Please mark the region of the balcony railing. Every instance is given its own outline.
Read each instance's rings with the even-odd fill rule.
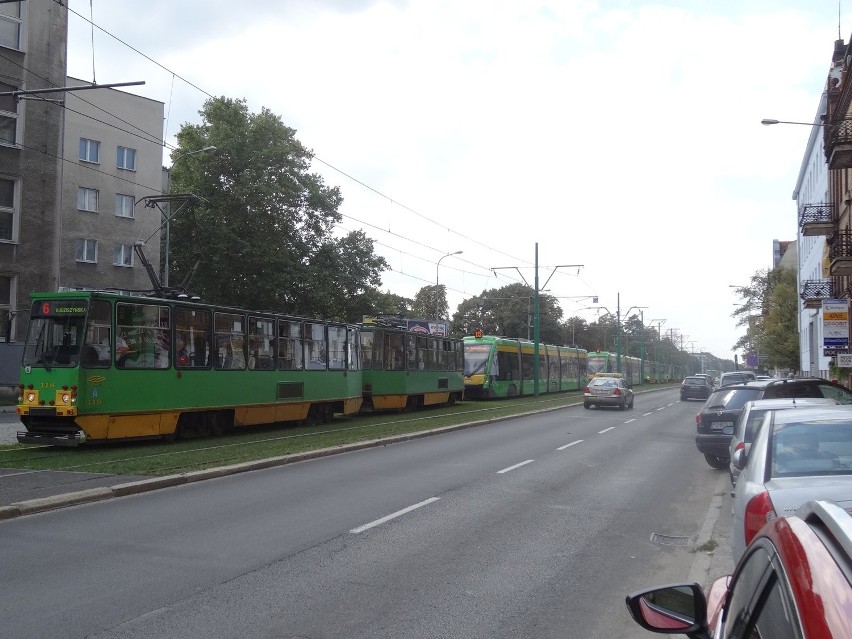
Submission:
[[[826,156],[829,169],[837,169],[852,168],[852,121],[847,120],[843,120],[831,126],[828,137],[826,141]]]
[[[833,276],[852,275],[852,231],[845,229],[836,232],[829,240],[830,274]]]
[[[833,289],[831,280],[804,280],[802,283],[802,290],[800,294],[803,304],[805,308],[820,308],[824,299],[833,299]]]
[[[802,235],[807,236],[826,236],[834,229],[837,221],[837,217],[834,212],[837,208],[831,204],[807,204],[803,206],[799,219]]]

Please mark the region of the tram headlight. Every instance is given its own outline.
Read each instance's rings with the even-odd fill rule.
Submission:
[[[61,399],[64,404],[69,404],[71,400],[71,398],[70,394],[65,393],[61,395]]]
[[[26,398],[28,403],[31,403],[35,401],[36,397],[35,393],[31,392],[27,393]]]

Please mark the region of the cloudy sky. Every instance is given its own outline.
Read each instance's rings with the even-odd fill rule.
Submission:
[[[642,306],[645,321],[665,319],[661,330],[684,335],[684,347],[733,358],[732,346],[742,333],[731,316],[738,299],[729,284],[747,284],[753,273],[772,266],[772,240],[795,240],[797,224],[793,193],[810,127],[793,125],[761,126],[761,118],[811,122],[815,116],[836,38],[850,39],[852,11],[826,0],[552,0],[247,0],[237,3],[214,0],[69,0],[69,76],[100,83],[146,81],[127,90],[165,103],[166,158],[182,123],[198,123],[198,112],[209,95],[246,99],[251,110],[272,109],[317,156],[312,168],[343,191],[342,230],[364,229],[393,269],[383,275],[383,290],[410,297],[438,279],[448,288],[451,311],[466,298],[519,280],[534,284],[537,246],[540,288],[561,299],[564,314],[593,320],[600,311],[633,315]],[[592,294],[606,310],[590,310]]]

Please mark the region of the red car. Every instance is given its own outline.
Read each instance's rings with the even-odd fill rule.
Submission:
[[[732,575],[718,579],[711,587],[706,597],[698,584],[676,584],[633,593],[626,600],[629,611],[639,625],[651,631],[667,634],[684,634],[695,639],[755,638],[788,639],[818,639],[852,638],[852,515],[832,502],[811,501],[792,515],[774,519],[764,526],[749,546]]]

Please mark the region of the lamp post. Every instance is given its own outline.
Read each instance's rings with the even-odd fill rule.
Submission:
[[[164,256],[162,283],[164,287],[169,287],[169,265],[170,243],[170,230],[171,210],[169,206],[169,213],[165,223]],[[215,151],[218,147],[212,146],[206,146],[200,149],[183,153],[179,155],[172,160],[172,166],[167,170],[168,182],[168,192],[171,193],[171,185],[172,167],[181,159],[190,156],[211,151]]]
[[[462,249],[457,251],[448,253],[444,255],[437,261],[436,268],[436,315],[435,320],[440,319],[439,287],[439,269],[441,261],[445,258],[454,255],[462,254],[463,253]]]
[[[808,122],[784,121],[773,119],[766,118],[761,120],[761,124],[765,126],[773,125],[778,124],[790,124],[810,126],[826,126],[826,123]]]

